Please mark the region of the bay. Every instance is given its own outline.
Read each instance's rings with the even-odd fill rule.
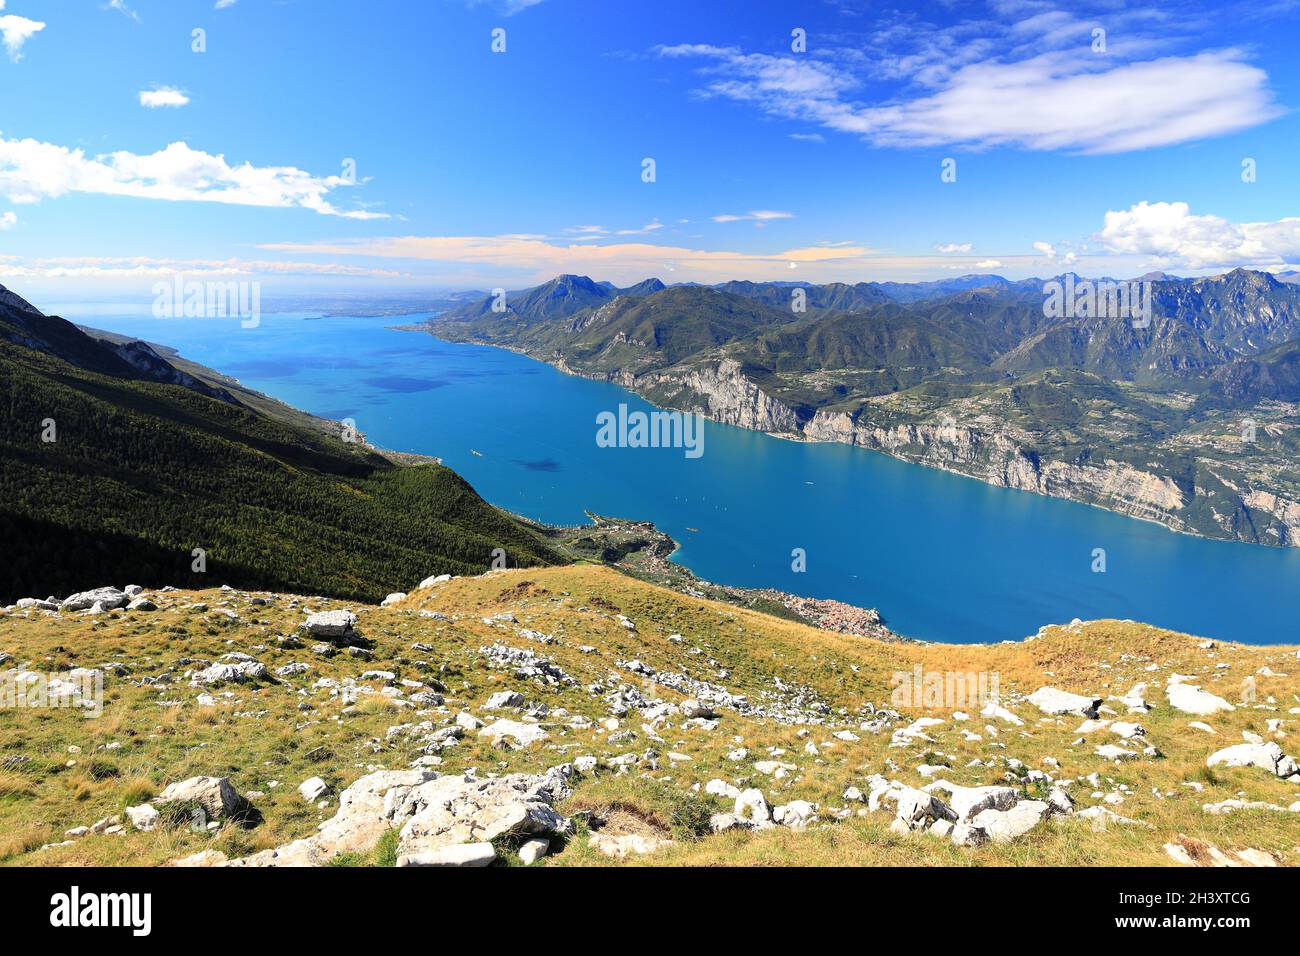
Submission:
[[[604,448],[596,446],[596,416],[602,411],[652,411],[652,406],[618,386],[576,378],[510,351],[442,342],[426,334],[390,329],[422,317],[365,318],[272,314],[251,330],[230,319],[165,319],[75,310],[65,312],[76,321],[172,346],[188,357],[306,411],[336,419],[351,418],[370,441],[382,447],[439,456],[492,503],[546,523],[579,524],[587,512],[650,520],[682,544],[674,559],[710,581],[747,586],[766,586],[878,608],[895,631],[912,637],[958,643],[1021,639],[1044,624],[1105,617],[1127,618],[1212,637],[1255,643],[1300,642],[1300,551],[1200,539],[1086,505],[1008,490],[842,445],[795,442],[706,422],[702,457],[688,458],[682,449]],[[1106,572],[1093,572],[1095,549],[1105,550]],[[806,553],[806,571],[795,572],[795,548]]]

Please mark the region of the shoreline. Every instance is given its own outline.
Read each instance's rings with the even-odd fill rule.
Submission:
[[[845,445],[868,452],[873,452],[889,459],[937,471],[978,482],[982,485],[1095,508],[1108,513],[1158,526],[1171,533],[1209,541],[1228,543],[1282,551],[1300,550],[1300,544],[1290,545],[1270,544],[1230,537],[1205,534],[1198,530],[1174,526],[1169,522],[1158,518],[1117,509],[1098,502],[1077,497],[1002,484],[936,462],[922,461],[881,448],[875,448],[849,441],[809,437],[800,433],[770,431],[722,421],[703,413],[709,421],[796,443]],[[696,412],[692,409],[676,409],[658,404],[641,392],[609,375],[587,373],[572,367],[562,360],[554,361],[515,346],[472,339],[463,340],[443,339],[427,326],[406,326],[397,330],[421,332],[450,343],[500,349],[532,359],[573,377],[617,385],[656,408],[667,411]]]

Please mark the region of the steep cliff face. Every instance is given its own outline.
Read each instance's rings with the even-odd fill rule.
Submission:
[[[1049,459],[1024,447],[1013,433],[991,429],[979,430],[948,424],[898,424],[893,426],[854,421],[846,412],[820,411],[802,424],[795,411],[745,377],[738,362],[726,358],[719,363],[636,376],[624,372],[608,378],[666,406],[702,412],[712,420],[775,434],[794,435],[808,440],[841,442],[881,452],[906,461],[954,472],[998,486],[1097,505],[1128,516],[1159,522],[1172,530],[1289,546],[1300,546],[1300,504],[1264,491],[1241,492],[1224,487],[1233,500],[1217,500],[1205,517],[1195,512],[1196,490],[1188,493],[1171,477],[1112,459],[1083,463]]]
[[[800,430],[796,413],[780,401],[770,396],[742,374],[739,362],[726,358],[716,365],[707,365],[694,368],[684,374],[660,373],[642,377],[638,382],[657,390],[676,386],[697,397],[691,410],[701,412],[713,420],[745,428],[772,433],[791,433]]]
[[[922,424],[887,427],[854,422],[848,414],[819,412],[806,426],[803,434],[812,440],[837,441],[881,451],[904,460],[956,472],[995,485],[1096,504],[1127,515],[1158,521],[1176,530],[1186,530],[1184,493],[1171,478],[1147,472],[1110,459],[1098,464],[1078,464],[1043,459],[1019,446],[1012,437],[998,432],[982,433],[964,427]]]
[[[1277,543],[1289,546],[1300,546],[1300,503],[1294,502],[1265,491],[1251,491],[1242,498],[1244,504],[1255,511],[1257,517],[1261,514],[1271,517],[1274,523],[1265,532],[1277,535]]]
[[[663,406],[702,413],[717,422],[814,441],[839,442],[878,451],[902,460],[961,474],[994,485],[1096,505],[1128,516],[1157,522],[1177,531],[1248,542],[1300,547],[1300,503],[1263,490],[1239,489],[1220,481],[1218,490],[1186,492],[1173,478],[1112,459],[1083,463],[1049,459],[1023,446],[1013,433],[991,429],[979,430],[948,424],[900,424],[888,426],[856,421],[847,413],[821,410],[803,423],[793,409],[767,393],[744,375],[738,362],[728,359],[693,367],[635,375],[625,371],[603,375],[572,368],[554,356],[550,360],[565,372],[614,382]]]

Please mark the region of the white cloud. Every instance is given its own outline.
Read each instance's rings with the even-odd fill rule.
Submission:
[[[46,23],[29,19],[21,16],[7,14],[0,17],[0,38],[11,61],[18,62],[22,57],[21,50],[26,41],[32,36],[46,27]],[[4,9],[4,3],[0,1],[0,10]]]
[[[790,133],[789,138],[799,141],[803,141],[819,143],[824,143],[825,139],[823,135],[819,133]]]
[[[125,0],[109,0],[108,4],[109,8],[120,12],[137,22],[140,22],[141,18],[135,10],[128,6]]]
[[[881,25],[858,44],[846,41],[803,55],[749,54],[737,48],[688,43],[654,48],[662,58],[702,60],[700,95],[733,100],[767,114],[859,136],[876,145],[910,147],[948,145],[982,148],[1000,146],[1093,153],[1118,153],[1198,140],[1256,126],[1279,115],[1265,72],[1249,63],[1241,49],[1196,49],[1180,24],[1161,9],[1100,9],[1094,18],[1056,11],[1047,3],[1014,1],[993,5],[995,17],[982,21],[964,19],[945,29],[917,22],[915,17]],[[1100,21],[1111,29],[1106,54],[1091,53],[1090,30]],[[894,85],[892,95],[879,95],[882,80]]]
[[[1300,217],[1289,217],[1270,222],[1234,223],[1216,215],[1193,215],[1187,202],[1152,202],[1142,201],[1123,211],[1107,211],[1101,231],[1096,237],[1108,252],[1117,254],[1149,256],[1154,265],[1199,271],[1243,267],[1270,267],[1300,260]]]
[[[972,243],[950,243],[935,244],[934,248],[937,252],[945,254],[959,253],[963,254],[970,253],[972,249]]]
[[[182,91],[173,87],[160,87],[154,90],[140,91],[138,95],[140,104],[146,108],[175,107],[185,106],[190,102],[190,98]]]
[[[1056,256],[1056,249],[1050,243],[1039,241],[1033,242],[1033,248],[1047,258],[1053,260]]]
[[[975,263],[975,267],[981,269],[999,268],[1003,266],[1003,262],[995,259],[985,259]]]
[[[17,224],[18,220],[16,214],[11,211],[7,211],[0,215],[0,230],[7,230],[12,228]]]
[[[235,5],[239,0],[216,0],[213,8],[218,10],[225,9]]]
[[[152,154],[143,155],[122,151],[91,158],[85,152],[31,139],[0,139],[0,194],[15,203],[28,204],[73,193],[109,195],[172,201],[191,201],[278,208],[304,207],[320,214],[355,219],[388,219],[387,214],[358,210],[340,210],[327,199],[333,191],[354,184],[340,176],[316,176],[291,166],[256,167],[247,162],[232,167],[222,155],[211,155],[178,141]]]
[[[794,218],[793,213],[777,210],[754,210],[744,214],[724,214],[712,216],[712,220],[717,223],[725,223],[741,221],[752,221],[758,223],[764,223],[769,221]]]

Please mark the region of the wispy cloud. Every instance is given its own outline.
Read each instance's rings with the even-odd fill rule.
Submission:
[[[11,211],[7,211],[0,215],[0,230],[7,230],[12,228],[17,224],[18,220],[16,214]]]
[[[167,277],[182,273],[193,276],[338,276],[358,278],[401,278],[408,274],[398,270],[339,264],[273,260],[223,259],[187,259],[144,257],[81,257],[29,258],[0,255],[0,278],[146,278]]]
[[[146,108],[179,107],[186,105],[190,102],[190,98],[182,91],[173,87],[159,87],[152,90],[140,91],[138,95],[140,104]]]
[[[1117,153],[1203,139],[1258,125],[1279,115],[1265,71],[1249,63],[1241,48],[1187,49],[1190,39],[1161,10],[1100,10],[1092,16],[1067,12],[1036,0],[1008,0],[991,4],[993,15],[984,20],[964,20],[947,28],[917,22],[915,17],[881,25],[862,45],[830,44],[805,54],[773,54],[695,43],[656,47],[656,52],[665,59],[701,61],[699,95],[732,100],[768,114],[858,136],[881,146],[922,147],[945,145],[979,148],[999,146],[1092,153]],[[887,99],[871,97],[884,81],[894,87]],[[1112,26],[1115,38],[1092,33]]]
[[[755,210],[744,214],[722,214],[713,216],[711,220],[717,223],[725,223],[745,221],[750,221],[760,224],[771,221],[794,218],[793,213],[776,210]]]
[[[950,243],[935,244],[934,249],[941,254],[968,253],[972,250],[972,243]]]
[[[291,166],[256,167],[247,162],[231,166],[222,155],[212,155],[178,141],[152,154],[143,155],[121,151],[91,158],[82,151],[31,139],[0,139],[0,194],[16,203],[30,204],[76,192],[170,201],[210,202],[249,206],[309,209],[323,215],[357,219],[385,219],[387,214],[362,210],[341,210],[327,198],[336,190],[356,184],[341,176],[317,176]]]
[[[259,247],[267,251],[318,256],[398,259],[437,264],[462,276],[505,281],[506,276],[523,281],[541,281],[561,273],[583,273],[627,283],[671,272],[675,281],[714,282],[729,278],[790,278],[791,262],[797,269],[862,270],[862,257],[872,252],[863,246],[818,246],[786,249],[767,253],[747,253],[638,242],[615,242],[600,244],[578,241],[562,242],[534,236],[398,236],[363,240],[310,243],[268,243]]]
[[[465,4],[471,8],[482,6],[487,6],[507,16],[512,15],[540,4],[544,0],[464,0]]]
[[[108,0],[108,7],[125,15],[136,22],[141,22],[140,15],[123,0]]]

